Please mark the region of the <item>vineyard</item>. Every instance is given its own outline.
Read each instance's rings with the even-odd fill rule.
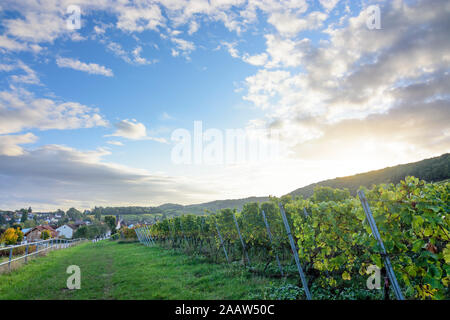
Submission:
[[[401,297],[405,299],[449,299],[450,265],[450,218],[449,181],[437,184],[425,182],[413,177],[408,177],[398,184],[378,185],[369,190],[362,189],[369,209],[365,208],[361,197],[353,197],[348,190],[333,189],[326,187],[316,188],[312,197],[307,199],[290,197],[273,198],[263,203],[247,203],[239,213],[231,209],[223,209],[215,214],[197,215],[185,215],[161,221],[151,226],[135,230],[139,238],[157,242],[162,247],[182,250],[192,255],[202,255],[213,261],[245,266],[249,272],[269,277],[298,278],[298,299],[393,299]],[[375,264],[381,272],[381,290],[369,290],[366,282]],[[368,217],[367,209],[373,217],[373,222]],[[401,293],[395,292],[396,284],[400,289]],[[377,233],[382,241],[377,240]]]

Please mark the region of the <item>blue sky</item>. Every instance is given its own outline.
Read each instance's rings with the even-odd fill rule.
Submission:
[[[88,208],[97,205],[154,205],[170,202],[186,204],[220,199],[268,195],[280,195],[312,182],[418,160],[448,152],[450,144],[448,85],[449,79],[448,40],[449,4],[445,1],[437,1],[430,5],[426,1],[268,0],[155,1],[77,0],[18,1],[6,0],[0,6],[0,176],[2,180],[0,208],[11,209],[30,205],[41,210],[72,207]],[[171,156],[176,144],[172,136],[176,129],[186,129],[193,135],[194,121],[203,121],[203,130],[216,129],[225,135],[227,129],[242,129],[263,139],[276,129],[283,151],[276,160],[225,164],[176,164]],[[81,29],[71,30],[66,26],[68,5],[77,5],[81,10]],[[373,5],[379,9],[380,28],[369,28]]]

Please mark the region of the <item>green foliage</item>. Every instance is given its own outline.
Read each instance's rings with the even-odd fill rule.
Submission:
[[[304,299],[305,295],[304,290],[295,285],[291,284],[288,284],[280,286],[271,285],[264,288],[263,292],[258,294],[254,294],[253,298],[257,299],[272,300],[295,300]]]
[[[84,214],[78,210],[74,208],[70,208],[66,213],[66,214],[71,221],[83,220],[82,219],[84,218]]]
[[[195,252],[198,241],[212,239],[213,247],[208,251],[198,249],[199,252],[218,256],[220,242],[216,229],[217,224],[229,253],[235,258],[242,259],[243,253],[233,216],[235,214],[247,249],[253,253],[252,261],[272,261],[275,254],[289,253],[290,248],[278,208],[278,201],[283,204],[285,211],[299,250],[299,256],[308,278],[318,292],[334,292],[334,298],[373,298],[379,296],[368,291],[366,285],[367,269],[371,264],[383,268],[383,263],[380,248],[372,233],[359,199],[351,196],[348,190],[337,190],[329,188],[316,188],[314,195],[308,199],[285,197],[279,199],[271,198],[270,202],[245,204],[241,213],[228,209],[219,210],[216,214],[201,217],[192,215],[177,217],[159,222],[152,226],[151,233],[158,239],[173,239],[173,245],[185,243],[184,236]],[[449,299],[448,285],[450,281],[450,216],[449,183],[434,184],[425,182],[413,177],[408,177],[399,184],[382,184],[365,191],[375,220],[402,290],[407,298],[424,299]],[[262,209],[266,214],[274,241],[273,246],[269,241],[262,217]]]
[[[110,229],[112,234],[116,233],[116,217],[114,216],[105,216],[104,220],[106,224],[109,228]]]
[[[93,239],[100,236],[104,235],[107,231],[108,227],[104,224],[100,223],[93,223],[93,224],[82,226],[77,229],[72,237],[77,239],[80,238]]]
[[[51,234],[49,230],[43,230],[41,233],[40,239],[41,238],[42,240],[46,240],[51,238]]]

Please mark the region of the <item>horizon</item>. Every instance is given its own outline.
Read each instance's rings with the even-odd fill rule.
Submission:
[[[53,211],[57,209],[137,206],[154,207],[168,203],[186,205],[252,197],[281,196],[310,184],[436,157],[450,152],[450,45],[448,41],[449,1],[400,1],[297,0],[280,2],[276,0],[157,1],[137,2],[58,0],[44,2],[4,0],[0,6],[0,205],[3,210],[33,207],[33,211]]]

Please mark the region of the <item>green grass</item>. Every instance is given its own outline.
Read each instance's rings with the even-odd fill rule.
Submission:
[[[0,274],[0,299],[46,300],[51,299],[140,299],[251,299],[253,294],[261,293],[265,287],[271,284],[282,285],[284,280],[276,280],[256,276],[240,268],[208,263],[204,258],[190,257],[182,253],[155,247],[150,248],[134,243],[122,243],[104,241],[96,244],[87,243],[68,249],[50,252],[48,256],[35,259],[28,264],[9,274]],[[69,275],[65,271],[69,265],[78,265],[81,270],[81,290],[68,290],[65,284]]]

